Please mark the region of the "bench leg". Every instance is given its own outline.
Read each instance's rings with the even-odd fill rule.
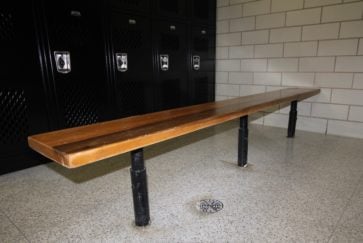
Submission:
[[[242,167],[246,167],[247,166],[248,146],[248,116],[244,116],[240,118],[239,138],[238,143],[238,166]]]
[[[296,123],[297,119],[297,101],[292,101],[291,104],[289,116],[288,130],[288,134],[287,137],[291,138],[295,136]]]
[[[147,178],[146,169],[144,165],[143,149],[138,149],[131,152],[131,170],[130,168],[132,186],[133,198],[134,209],[135,219],[135,224],[138,226],[145,226],[149,224],[150,220],[149,206],[148,197],[147,182]]]

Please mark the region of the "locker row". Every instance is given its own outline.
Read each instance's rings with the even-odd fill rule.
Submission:
[[[150,1],[146,0],[70,1],[53,2],[36,0],[24,2],[20,5],[10,0],[0,2],[0,50],[2,54],[0,61],[0,174],[28,167],[44,162],[27,148],[27,135],[53,130],[89,124],[102,121],[211,101],[214,100],[215,30],[215,1],[207,1],[206,8],[197,10],[199,4],[206,1]]]

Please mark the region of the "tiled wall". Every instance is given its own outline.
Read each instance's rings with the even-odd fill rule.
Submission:
[[[216,99],[219,100],[295,86],[300,87],[321,87],[321,94],[298,104],[299,116],[297,129],[330,134],[363,138],[363,1],[351,0],[218,0],[217,19],[217,46]],[[263,116],[257,115],[256,123],[272,126],[287,127],[289,107],[276,107],[265,112]]]

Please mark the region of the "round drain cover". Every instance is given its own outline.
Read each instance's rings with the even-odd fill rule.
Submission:
[[[221,201],[214,199],[204,199],[206,200],[202,200],[198,203],[198,207],[201,212],[206,213],[215,213],[223,209],[223,204]]]

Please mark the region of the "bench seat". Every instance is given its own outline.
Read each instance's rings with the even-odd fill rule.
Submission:
[[[68,168],[74,168],[141,148],[202,129],[228,121],[239,118],[246,115],[260,111],[279,104],[286,103],[296,100],[299,101],[319,93],[320,89],[311,89],[291,88],[281,90],[215,102],[163,111],[104,122],[78,127],[61,130],[30,136],[28,139],[29,146],[46,157]]]

